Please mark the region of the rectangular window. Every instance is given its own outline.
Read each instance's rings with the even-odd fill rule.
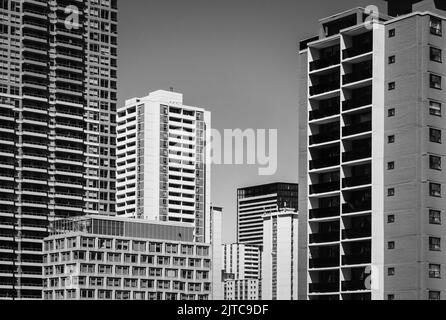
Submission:
[[[434,47],[430,47],[430,60],[436,62],[442,63],[442,50]]]
[[[442,77],[434,74],[430,74],[430,88],[437,89],[437,90],[441,90],[442,86]]]
[[[431,17],[430,22],[430,30],[431,34],[438,36],[442,36],[442,20],[435,17]]]
[[[432,300],[439,301],[441,296],[439,291],[429,291],[429,300]]]
[[[388,241],[388,249],[391,250],[395,249],[395,242],[394,241],[390,241],[389,243]]]
[[[394,276],[395,274],[395,268],[391,267],[389,268],[388,269],[388,276]]]
[[[441,279],[441,266],[438,264],[429,264],[429,278]]]
[[[388,63],[390,64],[394,64],[396,61],[396,56],[394,55],[390,56],[388,59]]]
[[[429,209],[429,223],[435,225],[441,225],[441,211],[437,210],[435,210],[431,209],[430,211]]]
[[[388,215],[388,223],[390,224],[395,222],[395,215]]]
[[[395,29],[391,29],[390,31],[389,29],[389,38],[395,37],[396,33],[396,30]]]
[[[430,169],[441,171],[442,169],[442,158],[439,156],[430,155],[429,159],[430,165]]]
[[[435,237],[430,237],[429,240],[429,250],[432,251],[441,251],[441,238]]]
[[[394,82],[390,82],[388,85],[388,90],[391,91],[389,90],[394,90],[396,87],[396,83]]]
[[[392,136],[388,136],[388,143],[390,144],[395,143],[395,135],[390,135]]]
[[[429,111],[430,115],[439,116],[443,115],[442,114],[442,104],[438,102],[433,101],[429,101]]]
[[[441,130],[432,128],[430,128],[430,142],[437,143],[441,144],[442,142],[442,134]]]
[[[394,170],[395,168],[395,162],[391,161],[393,162],[388,162],[387,168],[389,169],[387,170]]]
[[[389,188],[388,191],[388,197],[392,197],[395,196],[395,189],[393,188]]]
[[[435,197],[440,198],[441,196],[441,184],[435,183],[430,183],[429,186],[429,193],[431,197]]]
[[[388,117],[394,117],[396,114],[395,108],[392,108],[388,110]]]

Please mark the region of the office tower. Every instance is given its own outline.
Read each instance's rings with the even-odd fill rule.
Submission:
[[[92,215],[54,221],[49,237],[44,240],[44,282],[43,297],[47,300],[208,300],[211,296],[211,254],[209,245],[194,242],[194,228],[186,223],[163,222]]]
[[[214,206],[211,206],[211,222],[210,226],[211,236],[211,242],[212,254],[211,258],[212,264],[212,300],[223,300],[223,282],[222,277],[223,273],[222,246],[222,222],[223,208]]]
[[[124,106],[118,109],[118,150],[117,197],[118,215],[163,221],[184,222],[195,226],[196,241],[210,243],[210,145],[204,142],[210,141],[210,112],[200,108],[183,105],[183,94],[160,90],[151,93],[146,97],[127,100]]]
[[[445,288],[440,279],[445,260],[441,252],[445,239],[442,219],[445,203],[444,151],[442,138],[446,129],[443,119],[445,99],[443,89],[445,75],[442,58],[445,47],[443,30],[446,12],[441,17],[432,0],[414,4],[414,12],[394,18],[381,15],[373,24],[363,9],[358,8],[320,20],[320,36],[300,42],[300,151],[299,281],[300,299],[318,300],[323,299],[446,299]]]
[[[237,238],[239,243],[262,246],[263,242],[263,214],[271,212],[276,212],[284,208],[293,209],[297,212],[298,206],[298,185],[289,183],[271,183],[273,184],[261,185],[238,189],[237,194]]]
[[[0,263],[0,299],[41,299],[42,240],[47,234],[48,220],[56,216],[75,216],[87,213],[105,214],[114,212],[116,82],[117,58],[117,1],[62,1],[0,0],[0,160],[1,164],[0,175],[0,252],[2,256]]]
[[[260,285],[261,269],[261,252],[259,247],[254,245],[236,244],[227,244],[223,245],[223,270],[224,300],[260,300],[261,289]]]
[[[298,300],[298,213],[291,211],[285,210],[264,215],[264,230],[262,260],[262,298],[265,300]]]

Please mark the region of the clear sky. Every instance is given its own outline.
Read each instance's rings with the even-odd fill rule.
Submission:
[[[297,45],[300,40],[316,34],[318,19],[358,6],[378,5],[385,14],[385,5],[383,0],[178,0],[119,0],[119,95],[120,103],[129,98],[146,95],[152,91],[174,87],[175,91],[183,93],[185,105],[204,107],[212,112],[212,126],[217,129],[278,129],[278,171],[275,176],[263,177],[257,175],[257,167],[229,165],[214,166],[212,170],[212,200],[215,205],[224,207],[224,225],[223,242],[235,242],[236,188],[277,181],[298,183],[298,150]]]

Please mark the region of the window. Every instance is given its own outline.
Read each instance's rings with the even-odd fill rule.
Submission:
[[[394,267],[390,267],[389,269],[388,267],[388,276],[394,276],[395,274],[395,268]]]
[[[395,196],[395,189],[393,188],[389,188],[388,191],[388,197],[392,197]]]
[[[442,63],[442,50],[434,47],[430,47],[430,60],[436,62]]]
[[[388,111],[388,117],[394,117],[396,114],[395,108],[390,108]]]
[[[429,291],[429,300],[440,300],[440,292],[438,291]]]
[[[394,294],[390,294],[387,296],[387,300],[391,301],[394,300],[395,300],[395,295]]]
[[[395,143],[395,135],[392,135],[388,136],[388,143],[391,144]]]
[[[439,19],[435,17],[431,17],[430,22],[430,30],[431,34],[439,36],[442,36],[442,21]]]
[[[389,38],[395,37],[396,33],[396,30],[395,29],[391,29],[390,31],[389,29]]]
[[[394,241],[390,241],[389,243],[388,241],[388,249],[391,250],[395,249],[395,242]]]
[[[390,56],[388,59],[388,63],[390,64],[394,64],[396,61],[396,56],[394,55]]]
[[[431,197],[435,197],[440,198],[441,196],[441,184],[435,183],[430,183],[429,186],[429,193]]]
[[[442,86],[442,77],[434,74],[430,74],[430,88],[437,89],[437,90],[441,90]]]
[[[438,264],[429,264],[429,278],[441,279],[441,266]]]
[[[388,215],[388,223],[390,224],[395,222],[395,215]]]
[[[393,162],[388,162],[387,166],[388,170],[394,170],[395,168],[395,162],[391,161]]]
[[[437,210],[435,210],[431,209],[430,211],[429,209],[429,223],[435,225],[441,225],[441,211]]]
[[[432,251],[441,251],[441,239],[437,237],[430,237],[429,240],[429,250]]]
[[[396,83],[394,82],[390,82],[388,85],[388,90],[394,90],[396,87]]]
[[[438,102],[432,101],[430,101],[429,104],[429,111],[430,115],[439,116],[443,115],[442,114],[442,104]]]
[[[432,128],[430,128],[430,142],[437,143],[441,144],[442,142],[442,134],[441,130]]]
[[[430,155],[429,160],[430,165],[430,169],[441,171],[442,169],[442,158],[439,156]]]

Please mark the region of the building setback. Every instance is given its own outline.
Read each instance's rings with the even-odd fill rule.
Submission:
[[[298,185],[289,183],[274,183],[272,184],[262,185],[238,189],[237,194],[237,243],[262,246],[263,242],[263,215],[270,212],[276,212],[284,208],[293,209],[297,212],[298,206]]]
[[[267,300],[298,300],[298,213],[285,210],[279,212],[264,214],[264,229],[262,259],[262,299]]]
[[[194,227],[185,223],[163,222],[99,216],[88,216],[54,221],[49,237],[44,241],[44,284],[43,297],[47,300],[210,300],[212,293],[211,278],[211,249],[209,245],[194,242]]]
[[[151,93],[146,97],[127,100],[124,106],[118,109],[118,150],[117,197],[118,215],[156,220],[189,223],[195,227],[195,238],[197,242],[210,242],[210,147],[206,147],[205,140],[210,141],[210,113],[201,108],[191,107],[183,105],[183,94],[160,90]]]
[[[445,280],[441,277],[446,261],[441,251],[446,241],[443,219],[446,193],[444,168],[443,164],[446,154],[442,145],[446,126],[443,119],[445,98],[443,90],[445,71],[443,64],[445,12],[432,1],[415,1],[413,12],[405,15],[407,8],[401,1],[390,1],[392,15],[403,14],[396,18],[381,15],[372,25],[364,9],[358,8],[320,20],[320,36],[300,42],[300,110],[299,225],[299,298],[312,300],[421,299],[446,299]]]
[[[115,168],[117,72],[117,1],[70,0],[40,1],[23,0],[19,1],[1,0],[0,5],[0,168],[0,255],[0,299],[41,299],[42,240],[47,234],[48,220],[58,216],[62,217],[89,214],[113,214],[115,210]]]

